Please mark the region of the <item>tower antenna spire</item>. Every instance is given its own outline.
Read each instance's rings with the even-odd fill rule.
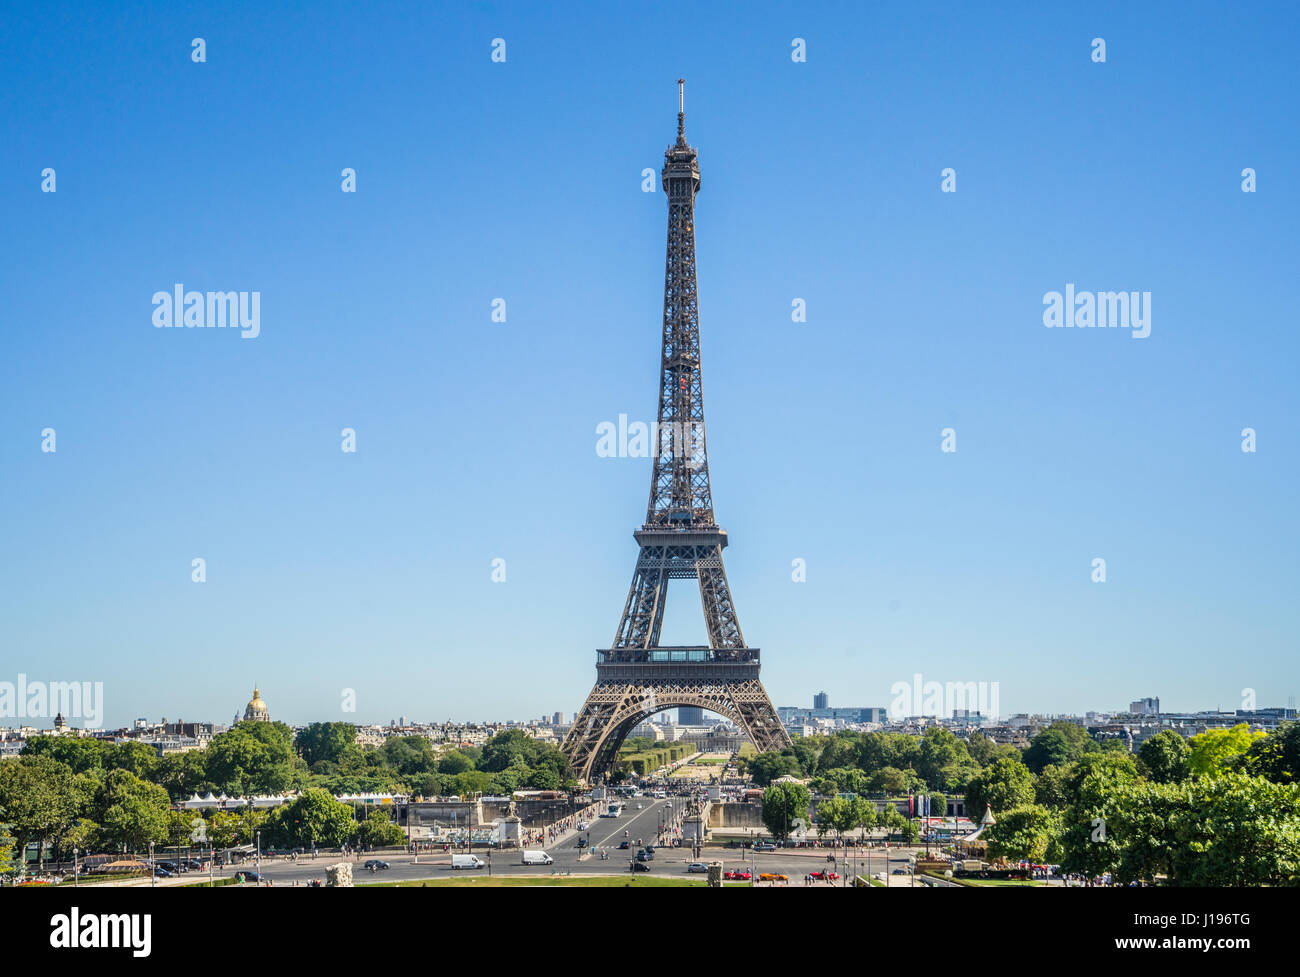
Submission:
[[[684,77],[677,80],[679,88],[679,100],[678,129],[677,138],[678,144],[684,144]]]

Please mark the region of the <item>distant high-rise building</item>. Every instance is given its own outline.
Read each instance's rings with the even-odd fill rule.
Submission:
[[[1158,697],[1153,698],[1145,698],[1133,701],[1129,706],[1129,713],[1135,715],[1158,715],[1160,712],[1160,702]]]
[[[679,707],[677,711],[678,723],[685,726],[696,726],[703,725],[704,721],[704,710],[700,707]]]
[[[552,724],[558,726],[564,724],[564,712],[556,711],[552,717]]]
[[[828,695],[824,690],[815,694],[813,698],[813,709],[821,710],[829,708],[829,699]]]

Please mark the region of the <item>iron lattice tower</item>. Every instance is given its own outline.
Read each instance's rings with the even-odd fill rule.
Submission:
[[[676,706],[699,706],[732,719],[760,751],[783,748],[791,743],[759,679],[759,649],[746,646],[723,565],[722,552],[729,540],[714,518],[704,428],[693,208],[701,180],[696,151],[684,139],[684,83],[680,78],[677,141],[666,152],[661,182],[668,199],[668,215],[661,367],[654,464],[645,524],[633,534],[640,548],[626,604],[611,648],[598,650],[597,681],[561,747],[583,781],[589,782],[607,772],[630,729],[652,714]],[[670,579],[698,580],[709,646],[660,646],[660,635]]]

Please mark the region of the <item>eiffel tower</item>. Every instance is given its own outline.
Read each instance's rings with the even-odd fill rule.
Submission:
[[[630,589],[612,647],[598,650],[597,681],[561,747],[582,781],[591,782],[612,767],[620,746],[633,727],[652,714],[677,706],[701,707],[731,719],[761,752],[791,744],[759,679],[759,649],[745,645],[721,557],[728,535],[715,523],[705,448],[694,235],[694,198],[701,184],[696,152],[684,136],[684,81],[680,78],[677,142],[666,151],[661,180],[669,201],[662,348],[656,449],[646,521],[634,535],[640,549]],[[660,635],[670,578],[698,580],[709,646],[660,646]]]

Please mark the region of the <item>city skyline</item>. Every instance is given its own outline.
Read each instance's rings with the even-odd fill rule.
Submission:
[[[176,711],[221,722],[256,680],[289,722],[577,712],[625,589],[649,459],[598,454],[600,424],[653,420],[662,277],[663,193],[641,188],[671,138],[677,76],[690,79],[690,130],[704,169],[698,243],[714,486],[728,531],[730,580],[774,703],[805,702],[811,673],[841,701],[888,706],[896,681],[998,682],[1002,713],[1104,711],[1146,694],[1194,708],[1284,705],[1295,692],[1297,484],[1293,307],[1297,189],[1295,10],[1259,13],[1247,30],[1228,11],[1163,5],[1107,13],[944,10],[936,33],[932,11],[693,13],[693,33],[595,58],[640,17],[608,9],[562,25],[531,11],[378,12],[347,32],[320,30],[345,10],[180,14],[155,6],[135,45],[109,45],[118,11],[15,11],[0,80],[27,95],[0,108],[12,145],[0,162],[7,206],[0,272],[11,302],[0,386],[0,489],[8,557],[0,567],[0,680],[104,682],[104,725]],[[175,287],[260,294],[258,335],[155,326],[152,297]],[[1147,292],[1150,331],[1044,329],[1044,297],[1072,289]],[[699,608],[675,586],[664,627],[667,643],[696,637]],[[193,36],[206,37],[207,62],[190,61]],[[1088,57],[1095,36],[1108,39],[1106,63]],[[57,193],[41,193],[43,169],[57,170]],[[355,169],[357,193],[339,192],[344,168]],[[1258,192],[1241,192],[1245,167],[1259,173]],[[807,39],[807,61],[790,60],[794,37]]]
[[[423,726],[449,723],[471,725],[532,724],[564,725],[572,721],[574,713],[550,709],[512,716],[428,715],[413,711],[395,713],[386,719],[360,718],[350,714],[340,717],[282,716],[278,707],[270,718],[297,728],[319,722],[346,722],[361,726]],[[923,712],[895,715],[890,710],[888,702],[843,704],[831,696],[827,705],[817,705],[820,697],[827,694],[823,688],[807,695],[803,704],[777,700],[777,712],[796,711],[867,709],[884,712],[883,725],[915,719],[933,719],[943,722],[954,721],[954,715]],[[75,718],[64,721],[68,729],[110,730],[129,727],[138,723],[196,723],[228,726],[223,715],[199,715],[183,708],[161,712],[153,707],[122,721],[106,721],[90,727]],[[1156,704],[1157,710],[1144,715],[1182,715],[1242,712],[1249,713],[1296,709],[1294,696],[1288,696],[1285,702],[1260,701],[1254,708],[1198,704],[1187,707],[1161,707],[1160,696],[1144,700]],[[1019,716],[1083,718],[1090,715],[1143,715],[1131,707],[1140,705],[1143,700],[1135,700],[1126,705],[1107,706],[1097,705],[1078,712],[1053,712],[1031,709],[983,716],[983,721],[1006,720]],[[0,730],[15,730],[25,726],[50,730],[55,724],[54,708],[51,704],[50,714],[36,717],[16,716],[0,711]],[[16,701],[6,682],[0,680],[0,706]],[[646,722],[659,722],[680,711],[670,707],[649,717]],[[703,722],[730,722],[725,717],[704,710]],[[245,706],[227,710],[234,722],[241,721]],[[43,701],[55,702],[51,692]],[[564,717],[560,723],[554,722],[556,714]],[[256,700],[259,686],[253,689]],[[24,687],[18,684],[19,696]]]

